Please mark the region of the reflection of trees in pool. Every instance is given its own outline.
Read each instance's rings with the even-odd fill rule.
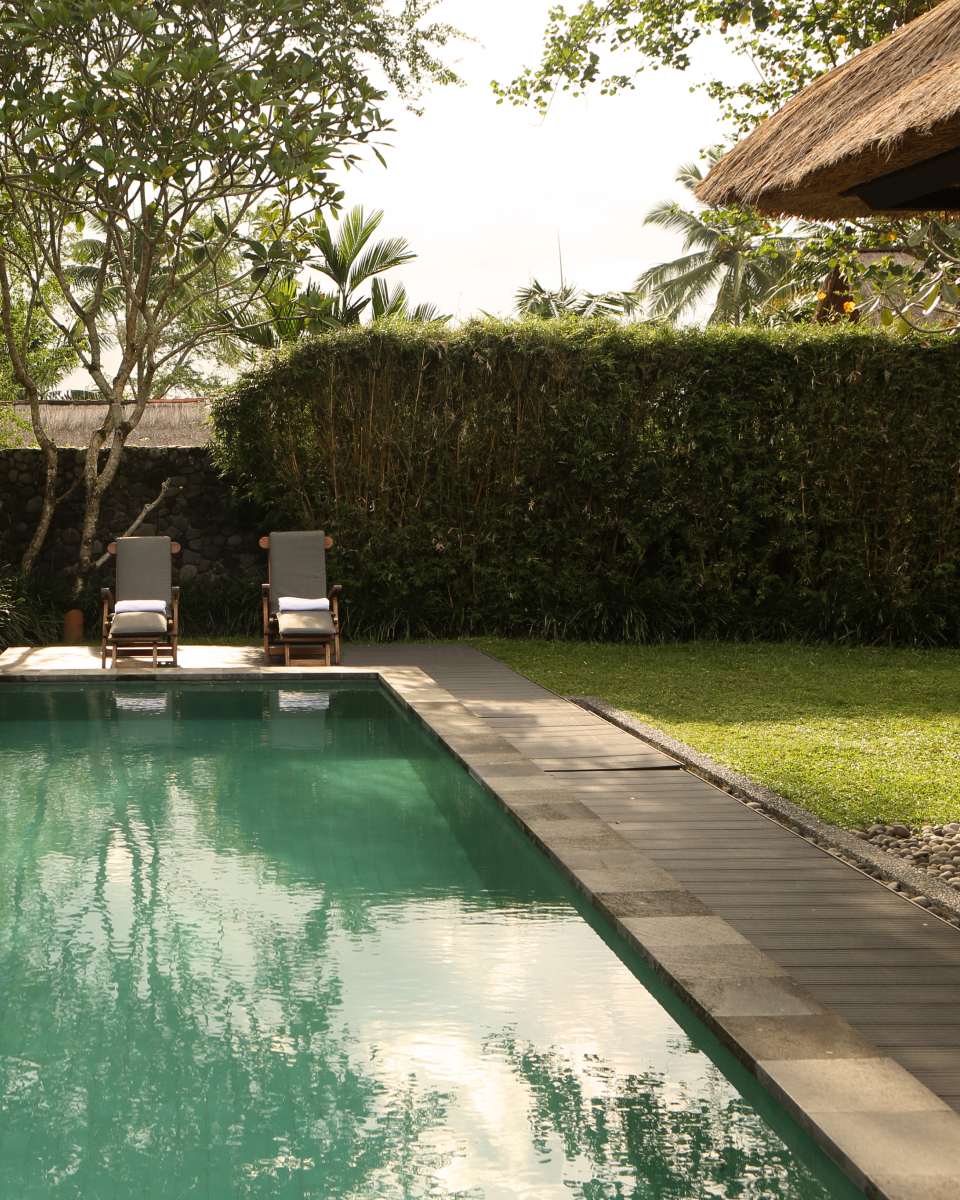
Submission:
[[[95,859],[54,887],[49,856],[26,864],[15,932],[0,960],[2,978],[16,980],[31,1003],[5,1010],[0,1030],[0,1127],[32,1130],[32,1152],[41,1173],[92,1155],[93,1175],[116,1181],[150,1180],[173,1196],[181,1162],[208,1151],[222,1162],[239,1195],[272,1194],[277,1182],[299,1194],[301,1169],[308,1194],[329,1198],[403,1195],[444,1163],[418,1139],[445,1119],[445,1097],[417,1093],[413,1085],[387,1086],[356,1061],[356,1046],[349,1032],[333,1033],[342,987],[325,949],[336,903],[321,892],[289,891],[245,859],[219,857],[203,847],[173,863],[131,805],[124,831],[115,824]],[[0,873],[13,850],[0,847]],[[43,1126],[35,1129],[38,1103],[44,1106]],[[75,1036],[82,1029],[96,1033],[89,1043]]]
[[[527,1086],[530,1099],[529,1118],[534,1145],[545,1155],[558,1145],[568,1163],[571,1194],[589,1200],[649,1197],[653,1200],[689,1200],[693,1195],[794,1200],[824,1200],[826,1193],[811,1173],[793,1159],[782,1143],[711,1065],[706,1070],[706,1081],[698,1070],[695,1094],[682,1083],[653,1070],[637,1075],[620,1075],[609,1065],[591,1054],[576,1062],[555,1049],[543,1050],[505,1031],[485,1039],[484,1052],[506,1061]]]

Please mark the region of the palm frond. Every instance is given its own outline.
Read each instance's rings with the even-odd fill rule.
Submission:
[[[437,305],[427,302],[422,302],[414,307],[409,313],[407,319],[413,323],[434,324],[446,323],[453,319],[453,315],[440,313]]]
[[[696,245],[706,249],[715,246],[722,236],[719,232],[703,223],[697,215],[681,208],[676,202],[662,201],[649,210],[643,220],[643,224],[651,224],[682,235],[684,239],[683,249],[686,250]]]
[[[371,296],[372,310],[374,319],[386,318],[406,315],[408,303],[406,289],[402,283],[397,283],[392,292],[389,285],[376,276],[372,283],[372,292]]]
[[[707,259],[690,265],[689,269],[670,278],[664,278],[660,284],[648,293],[652,302],[648,310],[650,316],[674,320],[694,309],[713,291],[724,269],[715,261]]]
[[[349,272],[348,292],[352,292],[367,279],[411,260],[417,256],[409,251],[409,243],[403,238],[398,237],[384,240],[371,246],[354,261]]]
[[[680,164],[675,174],[675,180],[691,191],[703,179],[703,175],[697,163],[692,161],[686,163]]]
[[[714,262],[712,256],[702,251],[650,267],[637,278],[633,286],[633,293],[641,298],[648,296],[662,285],[682,276],[706,263]]]

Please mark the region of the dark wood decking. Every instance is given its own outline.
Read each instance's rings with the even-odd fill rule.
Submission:
[[[960,1110],[960,932],[687,771],[625,732],[567,702],[509,668],[465,645],[344,646],[344,666],[416,665],[580,799],[871,1040],[955,1108]]]

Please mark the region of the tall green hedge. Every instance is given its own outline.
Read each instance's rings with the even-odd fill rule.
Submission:
[[[353,638],[494,633],[638,640],[696,637],[851,639],[956,644],[960,630],[960,531],[957,520],[960,459],[960,348],[952,338],[925,343],[852,327],[781,331],[651,329],[597,321],[480,322],[454,330],[393,326],[351,329],[318,338],[267,359],[214,404],[220,463],[243,496],[259,504],[273,527],[325,529],[337,539],[330,570],[344,586]]]

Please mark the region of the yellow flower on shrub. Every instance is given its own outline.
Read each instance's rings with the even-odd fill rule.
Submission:
[[[856,307],[855,303],[850,301],[846,301],[843,306],[844,313],[850,313],[854,311]]]

